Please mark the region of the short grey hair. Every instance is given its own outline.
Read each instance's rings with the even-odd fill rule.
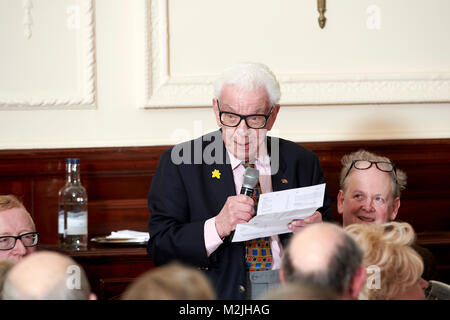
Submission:
[[[392,162],[389,158],[375,154],[365,150],[361,149],[357,151],[343,156],[341,160],[342,168],[340,174],[340,188],[345,191],[346,185],[346,181],[349,176],[345,177],[353,161],[356,160],[379,161]],[[396,179],[393,172],[390,172],[392,183],[392,194],[394,199],[401,196],[400,195],[402,189],[403,191],[406,187],[407,181],[407,174],[403,171],[397,168],[396,169]]]
[[[240,89],[249,91],[264,87],[269,95],[270,103],[273,105],[278,104],[281,94],[279,83],[275,75],[266,65],[259,63],[241,63],[228,68],[222,73],[214,83],[214,97],[219,100],[224,85],[233,85]]]
[[[313,272],[305,272],[295,269],[290,256],[290,243],[284,253],[282,259],[282,267],[287,281],[292,282],[297,282],[323,288],[327,288],[333,292],[335,292],[339,295],[345,295],[359,269],[362,267],[363,259],[363,252],[353,238],[346,233],[343,232],[327,265],[321,270],[317,270]]]

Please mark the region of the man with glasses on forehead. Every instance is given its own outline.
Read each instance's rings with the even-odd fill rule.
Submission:
[[[375,223],[380,224],[392,221],[396,218],[400,205],[400,191],[405,188],[407,176],[402,170],[397,169],[393,163],[386,157],[379,156],[364,150],[359,151],[346,155],[341,159],[342,166],[340,178],[340,190],[337,197],[337,203],[338,211],[343,217],[343,226],[345,227],[354,223]]]
[[[282,251],[292,233],[277,235],[245,242],[230,242],[231,236],[237,224],[247,222],[255,215],[257,199],[240,194],[244,173],[247,167],[254,167],[259,170],[259,181],[254,190],[263,193],[320,184],[326,182],[318,158],[315,154],[293,142],[278,138],[265,136],[273,126],[279,111],[280,87],[275,75],[264,65],[253,63],[235,65],[224,71],[214,84],[213,110],[220,130],[171,148],[162,155],[152,182],[148,200],[150,213],[148,252],[154,263],[160,265],[176,260],[199,267],[211,280],[219,299],[256,299],[271,286],[279,283],[278,271],[281,265]],[[312,223],[332,220],[329,195],[325,191],[324,206],[307,219],[292,221],[288,227],[295,232]],[[180,161],[180,157],[188,161],[192,158],[193,162]]]
[[[337,205],[338,213],[342,215],[344,227],[353,224],[382,224],[395,220],[399,211],[401,190],[405,189],[407,181],[407,176],[405,172],[395,167],[389,158],[374,154],[365,150],[359,150],[350,154],[346,155],[341,159],[342,167],[340,175],[340,189],[337,198]],[[424,261],[424,272],[422,276],[425,280],[432,280],[436,274],[436,264],[434,256],[428,249],[414,245],[413,247],[422,257]]]
[[[34,252],[38,243],[38,233],[36,232],[34,223],[30,215],[20,201],[14,195],[0,195],[0,260],[11,260],[16,262],[21,260],[26,256]]]

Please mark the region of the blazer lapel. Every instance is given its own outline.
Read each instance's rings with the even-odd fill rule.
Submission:
[[[207,187],[207,189],[210,193],[216,200],[217,212],[211,213],[211,217],[212,216],[216,215],[222,208],[226,201],[229,196],[236,195],[233,174],[231,167],[229,158],[224,145],[221,140],[222,155],[218,155],[219,160],[218,158],[214,163],[210,164],[203,164],[204,170],[205,184]]]
[[[268,153],[269,151],[271,161],[272,183],[272,190],[277,191],[286,190],[292,188],[291,183],[289,180],[291,178],[286,176],[286,172],[287,166],[283,158],[283,156],[279,149],[279,138],[267,137]]]

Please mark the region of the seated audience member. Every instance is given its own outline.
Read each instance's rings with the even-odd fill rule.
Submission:
[[[6,277],[10,269],[14,266],[14,262],[13,262],[10,260],[0,260],[0,299],[2,299],[3,288],[3,284]]]
[[[3,292],[3,300],[86,300],[88,299],[95,300],[96,296],[91,291],[89,283],[85,273],[81,266],[69,257],[59,253],[47,251],[41,251],[27,257],[15,265],[9,272],[4,283]]]
[[[353,224],[382,224],[395,220],[399,211],[401,190],[405,189],[407,181],[407,176],[405,172],[395,167],[389,158],[377,155],[365,150],[359,150],[359,151],[346,155],[341,159],[342,167],[340,175],[340,190],[337,197],[337,208],[343,219],[343,227]],[[423,278],[427,280],[434,279],[436,275],[436,262],[434,257],[428,249],[413,244],[413,248],[421,255],[425,265]]]
[[[18,261],[35,251],[38,243],[38,237],[33,220],[21,202],[14,195],[0,195],[0,261],[5,259],[9,260]]]
[[[340,299],[356,299],[365,281],[366,272],[362,264],[363,253],[353,239],[345,233],[343,229],[336,225],[329,223],[322,223],[309,226],[300,232],[294,235],[283,255],[282,262],[282,267],[280,271],[280,278],[282,285],[290,282],[299,281],[303,284],[321,286],[337,293]]]
[[[313,284],[307,284],[300,281],[293,281],[277,287],[270,288],[268,292],[261,297],[262,300],[337,300],[341,297],[335,292],[329,288],[321,285]]]
[[[355,224],[348,226],[345,229],[355,240],[364,252],[363,265],[371,271],[367,281],[360,294],[360,299],[377,300],[421,300],[425,299],[424,290],[427,286],[427,282],[421,278],[423,270],[423,262],[420,256],[411,246],[415,238],[415,234],[413,228],[408,223],[391,222],[379,225]]]
[[[127,289],[123,295],[122,300],[214,300],[216,297],[213,289],[209,281],[201,271],[191,267],[183,265],[177,262],[171,262],[169,264],[147,271],[136,279]]]

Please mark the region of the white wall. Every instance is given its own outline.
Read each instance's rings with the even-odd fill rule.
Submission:
[[[237,14],[237,1],[201,0],[190,1],[175,0],[147,2],[143,0],[93,0],[93,22],[89,21],[90,0],[0,0],[0,143],[0,149],[163,145],[194,137],[217,128],[212,110],[206,106],[211,100],[209,82],[222,68],[238,61],[253,60],[267,63],[281,78],[286,92],[273,134],[296,141],[320,141],[437,138],[450,138],[450,44],[448,40],[450,3],[446,0],[424,1],[350,0],[328,1],[327,24],[322,31],[317,24],[316,1],[246,1],[241,10],[250,11],[258,3],[261,7],[257,14]],[[167,24],[167,39],[162,32],[162,42],[146,47],[156,38],[152,16]],[[369,29],[367,25],[374,16],[366,11],[372,5],[380,9],[380,29]],[[158,96],[156,84],[163,90],[176,81],[182,81],[169,94]],[[80,6],[80,28],[70,29],[77,21],[72,8]],[[159,17],[156,9],[166,5],[167,16]],[[193,108],[157,108],[182,106],[184,101]],[[295,91],[287,92],[289,81],[293,81]],[[154,75],[162,70],[162,75],[156,83]],[[166,63],[170,66],[169,72],[160,65]],[[169,50],[162,53],[154,51],[161,48]],[[263,22],[266,29],[254,25]]]

